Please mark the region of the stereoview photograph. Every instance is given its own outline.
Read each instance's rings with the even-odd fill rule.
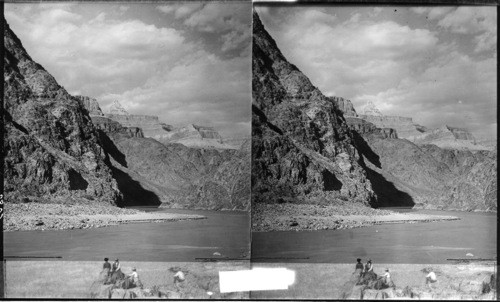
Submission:
[[[252,13],[251,2],[71,2],[39,2],[28,3],[4,3],[4,111],[5,115],[4,160],[5,215],[3,223],[4,237],[5,296],[9,298],[175,298],[179,299],[246,298],[248,293],[220,293],[218,275],[220,271],[249,269],[250,250],[251,23]]]
[[[497,221],[497,7],[395,7],[301,6],[255,5],[253,17],[252,80],[252,267],[285,267],[296,271],[295,283],[286,290],[251,292],[250,298],[283,299],[496,299]]]

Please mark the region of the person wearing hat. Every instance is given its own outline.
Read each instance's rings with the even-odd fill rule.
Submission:
[[[112,273],[113,273],[120,270],[121,268],[121,266],[119,262],[119,261],[118,257],[113,264],[112,269]]]
[[[371,258],[370,260],[369,258],[365,266],[365,273],[369,273],[373,272],[373,266]]]
[[[382,278],[384,286],[385,287],[394,287],[394,283],[392,282],[388,267],[387,269],[386,267],[385,272],[380,278]]]
[[[116,259],[112,266],[111,275],[111,283],[115,283],[118,280],[122,280],[124,279],[124,275],[121,271],[121,266],[119,260],[120,259]]]
[[[139,286],[139,279],[138,274],[135,267],[132,268],[132,273],[129,274],[125,282],[125,289],[126,289]]]
[[[107,261],[109,260],[108,258],[104,258],[103,270],[104,269],[108,269],[109,272],[111,269],[111,264]]]

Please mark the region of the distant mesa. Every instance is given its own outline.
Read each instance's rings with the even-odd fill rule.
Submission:
[[[84,106],[89,112],[94,122],[103,130],[117,127],[109,121],[113,121],[135,133],[136,131],[132,128],[140,128],[141,132],[136,135],[142,135],[148,138],[152,138],[164,144],[175,143],[179,143],[191,148],[214,149],[239,149],[241,145],[225,143],[219,133],[213,128],[191,124],[181,127],[176,127],[160,122],[158,116],[144,115],[138,115],[130,114],[116,99],[111,106],[108,114],[103,114],[98,103],[95,99],[80,96],[79,98]]]
[[[489,147],[477,144],[474,137],[467,129],[445,125],[439,128],[431,129],[414,123],[411,117],[391,116],[387,116],[383,115],[373,102],[369,101],[363,108],[363,114],[358,116],[361,119],[372,124],[377,128],[386,129],[394,129],[398,138],[406,139],[417,144],[433,144],[441,148],[471,150],[491,150],[491,147]],[[349,112],[346,116],[350,116],[351,124],[355,119],[353,114]],[[366,129],[367,125],[360,126],[359,120],[356,126],[362,130]]]

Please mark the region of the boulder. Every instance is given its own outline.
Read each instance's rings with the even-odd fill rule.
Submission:
[[[383,298],[383,294],[380,293],[380,291],[372,289],[365,289],[362,294],[363,300],[382,300]]]
[[[105,284],[94,284],[96,285],[92,285],[90,292],[90,298],[95,299],[108,299],[111,297],[111,293],[114,286],[113,284],[103,285]]]

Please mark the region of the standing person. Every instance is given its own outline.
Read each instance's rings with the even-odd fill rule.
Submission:
[[[428,285],[432,290],[432,288],[431,284],[437,282],[437,277],[432,268],[430,268],[428,269],[429,273],[426,276],[426,285]]]

